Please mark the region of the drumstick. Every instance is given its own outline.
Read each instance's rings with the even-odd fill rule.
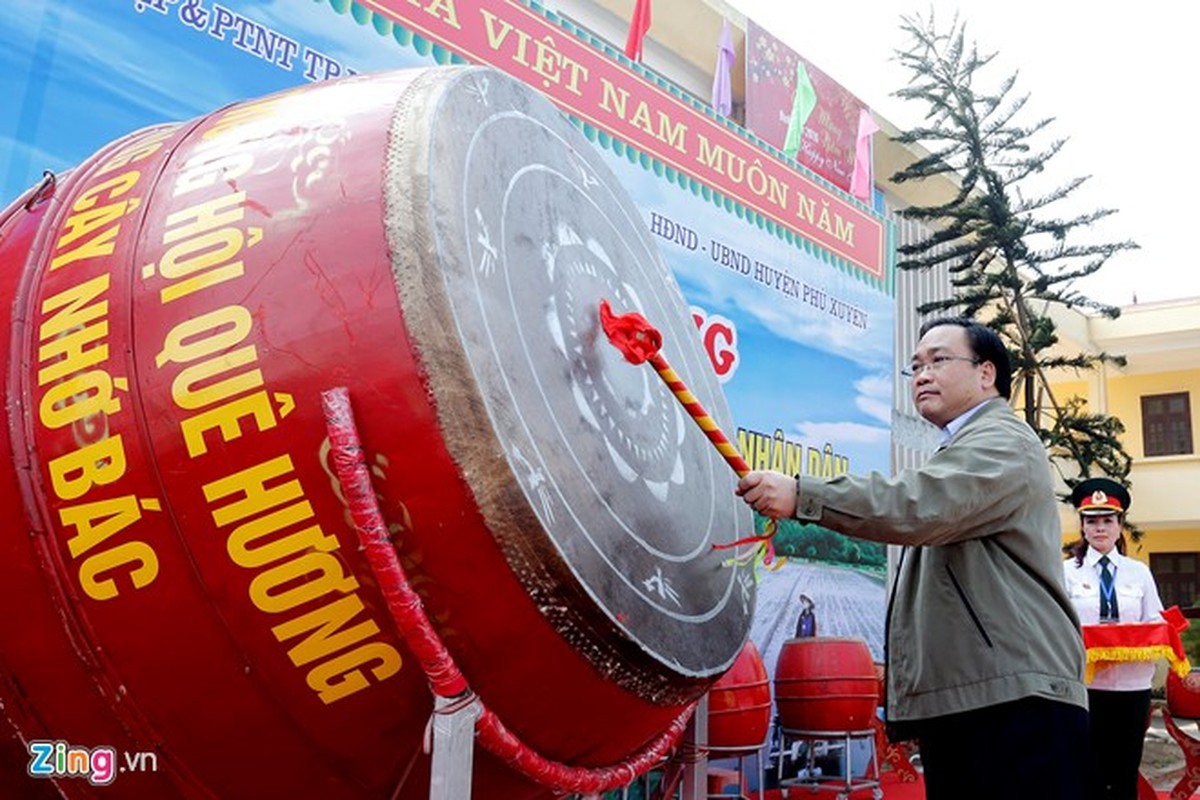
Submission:
[[[739,477],[745,476],[751,469],[695,396],[661,354],[662,335],[644,316],[635,311],[615,316],[607,300],[601,299],[600,304],[600,317],[601,325],[608,339],[625,357],[632,364],[650,363],[669,389]]]
[[[650,363],[670,390],[739,477],[744,477],[751,469],[686,385],[661,354],[662,335],[643,315],[635,311],[615,316],[607,300],[601,299],[599,308],[601,325],[609,341],[633,364]],[[728,549],[747,544],[759,544],[755,551],[747,556],[730,562],[745,563],[752,560],[762,562],[768,569],[777,570],[785,559],[775,559],[771,540],[777,531],[776,521],[768,518],[762,535],[744,538],[732,542],[712,545],[713,549]]]

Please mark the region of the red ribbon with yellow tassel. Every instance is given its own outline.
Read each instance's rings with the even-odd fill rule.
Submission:
[[[1090,683],[1098,667],[1114,663],[1166,659],[1174,672],[1181,678],[1187,675],[1191,668],[1180,635],[1188,626],[1188,622],[1176,605],[1160,612],[1164,621],[1128,623],[1112,623],[1081,626],[1086,654],[1085,681]]]

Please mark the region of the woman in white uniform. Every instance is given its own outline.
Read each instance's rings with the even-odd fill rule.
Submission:
[[[1124,518],[1131,498],[1124,486],[1106,478],[1089,478],[1076,486],[1071,498],[1080,515],[1081,535],[1064,564],[1065,583],[1082,625],[1112,622],[1135,622],[1159,620],[1162,605],[1152,574],[1144,563],[1125,556]],[[1155,671],[1154,662],[1128,662],[1098,667],[1088,689],[1090,719],[1087,779],[1087,800],[1136,800],[1138,772],[1149,711],[1151,681]]]

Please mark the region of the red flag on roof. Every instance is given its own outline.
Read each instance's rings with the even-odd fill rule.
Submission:
[[[626,56],[632,60],[640,61],[643,53],[643,40],[651,25],[651,0],[637,0],[632,14],[628,36],[624,52]]]

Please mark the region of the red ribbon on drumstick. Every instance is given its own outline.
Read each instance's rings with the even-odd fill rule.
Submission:
[[[739,477],[745,476],[751,469],[695,396],[661,354],[662,334],[638,311],[615,315],[607,299],[601,299],[599,309],[601,326],[610,343],[620,351],[627,361],[636,365],[648,362],[710,441]],[[776,520],[768,519],[762,535],[744,538],[725,544],[713,544],[713,550],[731,549],[741,545],[757,543],[761,546],[745,558],[735,559],[738,563],[746,563],[752,559],[761,561],[765,567],[774,570],[779,568],[786,559],[776,559],[772,540],[776,532]]]

